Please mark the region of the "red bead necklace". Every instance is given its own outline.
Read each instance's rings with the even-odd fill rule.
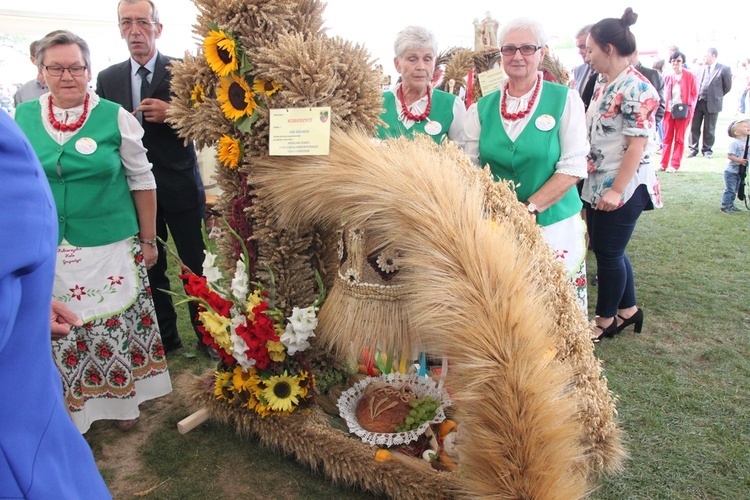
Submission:
[[[65,124],[58,121],[55,117],[53,111],[52,97],[50,96],[48,100],[49,120],[51,124],[55,129],[63,132],[70,131],[75,131],[81,127],[86,119],[88,113],[89,97],[88,92],[85,97],[83,108],[83,112],[80,118],[74,124]]]
[[[427,118],[430,112],[431,106],[431,90],[429,86],[427,88],[427,100],[428,98],[427,106],[425,110],[422,114],[418,115],[412,114],[408,109],[404,99],[403,92],[403,86],[400,86],[397,92],[397,96],[400,102],[405,116],[409,119],[415,122],[419,122]]]
[[[541,87],[541,76],[538,75],[536,84],[533,95],[527,105],[526,109],[513,113],[508,113],[506,106],[506,94],[508,90],[509,82],[506,82],[503,91],[501,103],[501,113],[504,118],[513,121],[525,117],[533,107]]]

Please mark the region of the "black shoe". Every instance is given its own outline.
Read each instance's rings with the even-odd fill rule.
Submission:
[[[219,361],[220,357],[214,348],[203,343],[204,342],[197,341],[196,347],[198,351],[205,353],[212,361]]]
[[[165,354],[176,351],[177,350],[183,348],[183,346],[182,342],[178,340],[178,342],[176,343],[170,344],[169,346],[165,345],[164,350]]]
[[[612,322],[607,328],[598,325],[594,325],[594,333],[601,332],[597,337],[592,337],[593,342],[599,342],[603,338],[612,338],[615,334],[619,332],[617,322],[615,317]]]
[[[687,156],[687,158],[692,158],[697,156],[697,151],[690,151]]]
[[[639,308],[637,308],[636,312],[630,317],[626,319],[619,315],[617,316],[623,321],[617,328],[617,333],[619,333],[627,327],[632,324],[634,324],[634,333],[641,333],[644,319],[644,315],[643,311]]]

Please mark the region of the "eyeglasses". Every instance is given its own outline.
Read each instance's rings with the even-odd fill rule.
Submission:
[[[143,19],[133,20],[127,19],[123,19],[118,23],[121,31],[128,31],[132,29],[135,24],[140,30],[146,31],[150,31],[157,23]]]
[[[528,56],[532,55],[536,52],[543,47],[527,44],[518,47],[511,45],[506,45],[501,47],[500,50],[501,54],[505,56],[515,56],[516,51],[520,51],[521,55]]]
[[[69,67],[55,66],[44,66],[44,67],[51,76],[55,76],[57,77],[62,76],[65,70],[69,72],[71,76],[83,76],[88,66],[73,66]]]

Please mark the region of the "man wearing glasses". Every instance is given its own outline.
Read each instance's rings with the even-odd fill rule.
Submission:
[[[150,0],[120,0],[118,4],[118,23],[121,36],[126,42],[131,56],[128,60],[114,65],[99,73],[95,92],[102,97],[120,104],[138,118],[144,129],[143,144],[148,150],[148,156],[157,184],[157,235],[164,240],[171,234],[180,258],[194,273],[201,274],[204,248],[201,231],[202,223],[205,217],[205,194],[198,167],[196,154],[192,144],[185,144],[174,129],[165,122],[171,99],[170,92],[171,75],[167,69],[172,59],[158,52],[155,41],[161,36],[163,26],[160,22],[156,5]],[[159,290],[170,288],[167,272],[167,251],[159,244],[159,256],[156,265],[149,269],[149,278],[165,352],[170,352],[182,347],[176,324],[177,316],[170,296]],[[202,342],[202,336],[195,327],[196,308],[191,302],[189,306],[199,349],[218,359],[216,353]]]

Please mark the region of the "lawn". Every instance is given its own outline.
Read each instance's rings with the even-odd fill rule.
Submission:
[[[647,316],[642,335],[629,331],[596,345],[611,389],[618,397],[619,421],[627,436],[626,443],[630,456],[621,474],[600,478],[594,499],[646,498],[750,498],[750,307],[745,293],[750,287],[750,266],[744,264],[744,250],[750,234],[750,210],[729,215],[719,212],[728,139],[725,132],[730,116],[721,116],[717,129],[717,142],[713,161],[700,158],[686,159],[678,174],[660,174],[665,208],[642,214],[628,250],[635,272],[639,304]],[[265,449],[254,440],[239,439],[232,428],[210,421],[186,435],[177,434],[176,423],[195,410],[183,396],[192,376],[211,368],[211,362],[193,349],[194,339],[184,308],[181,312],[181,335],[186,347],[168,358],[176,390],[167,400],[145,403],[141,424],[128,433],[121,433],[106,422],[97,423],[87,435],[105,479],[117,498],[131,498],[135,495],[158,499],[268,498],[281,499],[374,498],[351,487],[330,484],[322,475],[273,450]],[[589,276],[596,272],[594,257],[589,255]],[[589,287],[592,309],[596,296],[596,287]]]

